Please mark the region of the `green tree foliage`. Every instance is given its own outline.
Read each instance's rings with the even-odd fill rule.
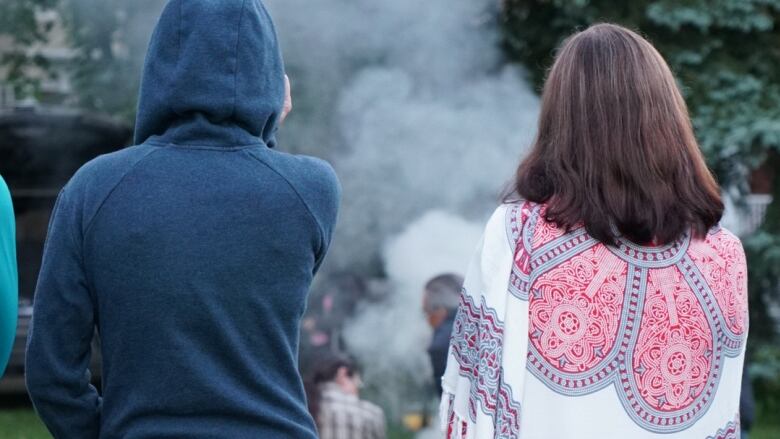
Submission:
[[[72,65],[72,80],[82,107],[111,114],[129,120],[133,120],[142,63],[148,39],[160,10],[161,0],[60,0],[59,11],[64,21],[70,42],[76,50]]]
[[[556,47],[572,32],[598,22],[613,22],[637,30],[648,38],[666,58],[678,78],[688,103],[698,138],[712,168],[723,184],[740,187],[745,194],[749,173],[763,164],[774,170],[780,169],[780,25],[780,0],[504,0],[505,45],[509,56],[526,65],[534,82],[540,87],[553,58]],[[751,331],[749,345],[752,352],[761,352],[756,357],[766,358],[776,338],[776,325],[767,314],[767,302],[777,299],[780,275],[780,201],[769,207],[766,223],[759,232],[745,240],[750,270]],[[780,200],[780,174],[773,181],[773,199]]]
[[[1,58],[0,63],[11,68],[7,80],[19,88],[30,81],[25,69],[33,64],[46,69],[50,67],[42,56],[30,56],[29,48],[35,44],[46,42],[50,36],[51,24],[43,25],[36,18],[36,13],[49,10],[56,11],[66,34],[66,38],[73,51],[72,57],[67,64],[66,71],[71,80],[80,107],[109,114],[129,120],[133,118],[141,66],[149,35],[161,8],[163,0],[0,0],[0,34],[12,38],[19,49]],[[51,74],[59,73],[49,69]]]
[[[611,0],[506,0],[505,20],[506,46],[510,54],[530,67],[535,83],[541,84],[546,68],[550,65],[555,47],[571,32],[597,22],[615,22],[637,30],[649,38],[667,59],[681,83],[691,110],[700,143],[721,178],[727,178],[731,182],[745,176],[745,171],[765,162],[768,152],[780,148],[780,32],[774,25],[780,16],[780,0],[641,0],[626,2]]]
[[[48,64],[44,58],[31,53],[29,49],[36,44],[45,42],[52,25],[39,22],[36,17],[36,12],[51,8],[58,0],[29,0],[25,1],[9,0],[0,0],[0,36],[8,39],[10,47],[0,55],[0,64],[7,69],[7,80],[16,86],[20,90],[37,86],[37,81],[24,73],[33,65],[46,70]]]

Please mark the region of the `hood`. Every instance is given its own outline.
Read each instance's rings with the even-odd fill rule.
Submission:
[[[157,142],[209,146],[232,146],[263,143],[273,148],[276,144],[275,135],[284,100],[284,68],[277,37],[271,17],[260,0],[171,0],[166,5],[153,34],[146,57],[141,83],[134,142],[140,144],[152,138]]]

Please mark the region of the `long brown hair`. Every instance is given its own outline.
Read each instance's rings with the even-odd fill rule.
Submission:
[[[518,168],[512,195],[546,205],[546,219],[568,230],[583,224],[591,236],[605,243],[614,243],[617,233],[639,244],[670,244],[689,230],[699,238],[720,221],[724,209],[718,185],[707,167],[694,135],[686,104],[667,64],[655,48],[637,33],[613,24],[598,24],[571,36],[561,45],[544,86],[538,132],[531,152]]]

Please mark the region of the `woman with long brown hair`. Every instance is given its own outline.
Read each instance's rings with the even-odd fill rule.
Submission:
[[[578,438],[738,438],[739,393],[747,331],[747,282],[745,256],[739,239],[718,225],[724,209],[718,186],[703,160],[683,99],[669,67],[653,46],[639,35],[618,25],[599,24],[571,36],[560,48],[544,87],[538,133],[531,152],[519,166],[511,194],[493,215],[468,274],[454,328],[447,370],[443,378],[442,420],[449,438]]]

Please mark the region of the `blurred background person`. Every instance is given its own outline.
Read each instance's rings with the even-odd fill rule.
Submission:
[[[460,295],[464,277],[454,274],[441,274],[429,280],[424,287],[423,300],[423,310],[427,318],[428,323],[433,330],[433,335],[427,350],[432,368],[434,386],[438,397],[442,392],[441,379],[445,371],[449,346],[453,325],[460,301]]]
[[[16,238],[14,212],[11,196],[5,181],[0,176],[0,377],[2,376],[10,356],[16,332],[18,297],[18,278],[16,254]]]
[[[362,386],[360,372],[354,360],[345,355],[331,354],[318,360],[312,368],[310,375],[306,382],[307,395],[310,413],[317,423],[320,439],[384,439],[386,435],[386,422],[383,410],[378,406],[368,401],[360,399],[360,390]]]

